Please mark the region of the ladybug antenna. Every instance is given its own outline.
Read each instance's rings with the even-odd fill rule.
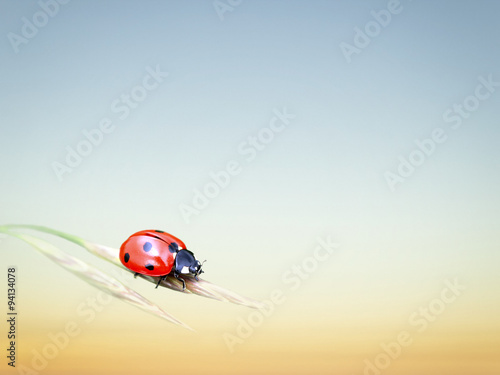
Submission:
[[[204,273],[204,271],[202,269],[203,264],[207,261],[205,260],[201,263],[198,274]]]

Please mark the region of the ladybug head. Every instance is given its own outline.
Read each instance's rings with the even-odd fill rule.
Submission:
[[[198,279],[198,275],[203,273],[202,267],[202,263],[196,259],[192,251],[186,249],[182,249],[176,254],[174,269],[177,274],[190,274],[194,276],[197,281]]]

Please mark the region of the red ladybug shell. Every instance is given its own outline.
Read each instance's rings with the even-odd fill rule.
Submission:
[[[143,230],[132,235],[121,245],[119,257],[123,265],[134,272],[151,276],[163,276],[169,274],[173,267],[175,258],[179,250],[186,248],[185,244],[178,238],[165,232],[157,230]]]

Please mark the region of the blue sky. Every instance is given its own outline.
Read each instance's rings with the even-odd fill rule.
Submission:
[[[235,216],[245,224],[284,222],[293,227],[324,230],[349,221],[349,228],[376,220],[394,220],[391,215],[380,215],[378,209],[387,213],[406,200],[405,216],[422,210],[422,201],[433,207],[420,215],[429,221],[449,206],[478,210],[478,219],[491,224],[499,200],[489,187],[498,184],[498,175],[492,172],[499,161],[496,92],[455,131],[442,118],[444,111],[473,93],[480,77],[497,77],[499,56],[495,43],[500,37],[495,21],[496,3],[484,2],[481,7],[468,2],[402,2],[386,27],[348,63],[340,47],[341,42],[355,45],[355,27],[363,30],[374,18],[370,11],[387,12],[387,2],[244,2],[219,18],[211,2],[105,2],[61,4],[57,14],[15,53],[6,35],[11,32],[22,35],[23,16],[30,20],[41,8],[35,3],[3,3],[2,89],[2,160],[3,220],[61,225],[61,215],[89,229],[88,235],[94,235],[93,220],[96,210],[106,206],[104,215],[118,224],[125,219],[131,229],[145,225],[172,226],[181,230],[185,224],[178,205],[192,202],[194,189],[202,189],[210,180],[210,173],[223,169],[229,160],[241,161],[243,170],[199,216],[193,217],[190,228],[218,226]],[[414,141],[429,138],[434,128],[443,128],[448,139],[392,193],[383,175],[388,171],[396,173],[400,156],[407,157],[416,147]],[[249,164],[238,152],[238,145],[270,123],[275,109],[285,109],[297,117]],[[84,138],[82,130],[91,131],[107,118],[112,120],[113,131],[59,182],[52,163],[64,163],[69,147],[75,149]],[[111,105],[141,83],[149,68],[169,73],[122,121]]]

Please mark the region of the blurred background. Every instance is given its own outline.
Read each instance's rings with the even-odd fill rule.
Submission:
[[[191,374],[475,374],[492,375],[500,372],[499,275],[499,122],[500,4],[492,1],[194,1],[1,1],[0,84],[0,223],[38,224],[52,227],[117,249],[128,236],[141,229],[161,229],[180,237],[200,260],[206,259],[204,279],[256,299],[268,299],[276,289],[284,296],[270,315],[254,322],[251,309],[161,289],[128,274],[119,276],[122,281],[197,330],[192,333],[116,300],[99,303],[100,291],[68,273],[17,239],[0,237],[2,273],[11,265],[18,267],[18,365],[45,374],[122,374],[180,372]],[[55,334],[64,330],[73,321],[81,331],[51,358],[39,358]],[[111,274],[117,269],[71,244],[43,236],[69,253]],[[327,259],[311,261],[319,240],[329,238],[339,246]],[[399,351],[395,345],[401,332],[406,332],[410,342]],[[217,188],[213,174],[229,177]],[[3,323],[0,342],[7,348],[6,327]],[[3,359],[1,373],[16,373]],[[242,326],[250,321],[255,326],[245,334]],[[0,288],[7,307],[6,281]],[[228,163],[239,173],[226,174]],[[426,155],[416,143],[428,145]]]

